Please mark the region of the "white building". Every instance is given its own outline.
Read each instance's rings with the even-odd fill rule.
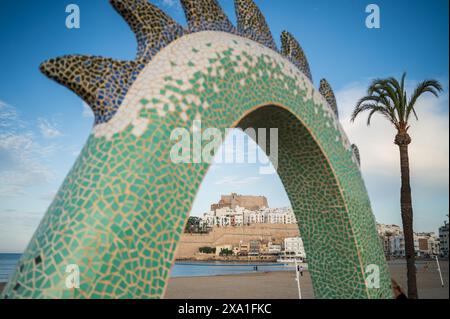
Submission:
[[[400,226],[392,224],[381,224],[377,223],[376,225],[381,244],[382,244],[385,256],[394,256],[394,251],[391,249],[397,249],[398,251],[403,250],[399,247],[403,244],[397,241],[394,245],[392,242],[396,236],[400,236],[404,234]]]
[[[391,255],[395,257],[404,257],[406,256],[405,247],[405,240],[403,235],[398,235],[390,238],[391,248]],[[414,248],[416,256],[421,256],[420,250],[419,247],[419,237],[415,235],[414,236]]]
[[[377,230],[381,241],[383,245],[386,256],[401,257],[405,257],[405,246],[403,232],[400,226],[394,225],[377,224]],[[423,257],[429,257],[439,255],[441,241],[434,232],[426,233],[414,233],[414,243],[416,256]]]
[[[263,212],[265,216],[265,223],[272,224],[296,224],[297,222],[295,215],[292,209],[283,208],[281,209],[265,209]]]
[[[276,255],[280,254],[282,250],[282,246],[278,244],[275,244],[271,242],[269,242],[268,245],[268,253],[272,255]]]
[[[217,209],[213,212],[205,213],[201,221],[208,227],[228,227],[230,226],[237,227],[245,225],[260,224],[298,224],[294,213],[291,208],[272,209],[266,208],[256,211],[251,211],[238,206],[233,209],[227,207]]]
[[[424,257],[431,257],[437,255],[439,255],[440,250],[439,249],[439,240],[435,233],[431,232],[432,233],[419,233],[415,234],[417,238],[419,245],[419,254],[417,255]]]
[[[210,213],[205,213],[202,218],[202,222],[207,228],[211,228],[215,226],[215,220],[212,212],[208,212]]]
[[[284,249],[283,253],[287,256],[291,256],[299,258],[306,258],[306,254],[303,243],[302,238],[298,237],[293,237],[291,238],[285,238],[284,243]]]
[[[441,255],[440,254],[440,243],[438,235],[437,237],[433,232],[433,234],[428,240],[428,248],[430,255],[437,256]]]

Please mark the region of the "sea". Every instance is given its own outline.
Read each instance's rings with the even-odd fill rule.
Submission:
[[[184,277],[195,277],[214,276],[225,275],[242,274],[256,272],[292,271],[295,271],[294,267],[276,263],[241,263],[205,262],[176,262],[171,272],[171,278]],[[12,254],[0,253],[0,282],[7,282],[14,270],[22,254]]]

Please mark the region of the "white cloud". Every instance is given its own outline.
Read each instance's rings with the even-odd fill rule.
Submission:
[[[34,134],[31,130],[24,129],[27,124],[20,120],[15,108],[2,102],[0,108],[0,117],[2,124],[0,127],[0,197],[17,197],[26,194],[26,189],[31,186],[35,186],[51,180],[54,176],[53,170],[48,165],[45,161],[56,149],[55,145],[44,146],[38,143]]]
[[[0,128],[2,128],[9,127],[11,122],[17,119],[17,113],[14,108],[13,108],[4,102],[0,100]]]
[[[43,137],[48,138],[54,138],[59,137],[63,135],[59,129],[58,128],[59,124],[54,120],[50,121],[48,119],[42,118],[38,118],[38,127]]]
[[[14,107],[0,100],[0,129],[6,129],[4,128],[12,129],[16,129],[22,127],[24,123],[21,121],[19,119],[18,113]]]
[[[0,159],[1,163],[0,172],[0,197],[15,197],[25,194],[26,187],[37,185],[52,179],[54,175],[50,168],[43,163],[42,159],[46,157],[53,151],[53,147],[44,147],[38,144],[31,133],[17,134],[0,133]]]

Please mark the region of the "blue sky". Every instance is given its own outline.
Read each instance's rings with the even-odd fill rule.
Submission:
[[[381,118],[370,128],[365,127],[363,119],[350,125],[348,117],[355,102],[362,94],[373,77],[397,76],[408,70],[409,88],[424,78],[437,78],[445,85],[445,92],[440,99],[425,98],[417,108],[422,119],[412,127],[411,159],[416,228],[420,231],[436,231],[448,212],[448,112],[449,2],[445,0],[422,1],[402,0],[398,1],[330,0],[256,0],[264,13],[278,44],[280,32],[286,29],[295,35],[302,45],[308,57],[315,83],[325,76],[334,88],[341,111],[341,121],[351,140],[360,146],[363,165],[362,169],[378,222],[400,224],[398,194],[400,185],[397,151],[392,143],[394,132]],[[72,0],[12,1],[0,0],[0,251],[22,251],[34,231],[88,136],[93,124],[93,118],[80,99],[68,90],[45,78],[38,70],[39,64],[48,58],[71,53],[100,55],[121,59],[134,59],[136,47],[134,36],[124,21],[105,0]],[[210,170],[197,197],[193,214],[203,213],[221,194],[233,192],[268,196],[271,207],[288,206],[289,202],[277,175],[259,175],[257,165],[216,165]],[[365,27],[365,8],[370,3],[379,4],[381,11],[381,29],[370,30]],[[78,4],[81,10],[81,29],[70,30],[65,27],[65,7],[71,3]],[[152,0],[157,4],[185,26],[185,18],[177,0]],[[232,0],[220,0],[221,4],[232,20],[236,21]]]

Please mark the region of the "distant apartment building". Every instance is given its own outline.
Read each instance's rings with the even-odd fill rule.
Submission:
[[[390,245],[390,255],[396,257],[404,257],[405,255],[405,245],[404,236],[402,235],[395,235],[397,236],[393,236],[389,239]]]
[[[396,257],[402,257],[402,258],[406,256],[405,245],[405,240],[403,235],[397,235],[390,238],[391,248],[391,256]],[[421,256],[421,253],[419,247],[419,237],[415,235],[414,236],[414,245],[415,255],[417,256]]]
[[[269,242],[268,245],[268,254],[273,255],[279,255],[282,251],[282,245]]]
[[[243,255],[248,255],[250,248],[249,249],[249,244],[247,243],[242,242],[239,244],[238,251],[237,249],[238,253],[238,254]]]
[[[226,207],[220,208],[205,214],[202,218],[202,223],[208,227],[238,227],[246,225],[259,224],[297,224],[296,217],[291,208],[276,208],[274,209],[266,208],[256,211],[252,211],[242,207],[237,206],[233,208]]]
[[[292,209],[285,208],[281,208],[271,209],[267,208],[262,210],[262,213],[264,216],[265,223],[272,224],[296,224],[297,220],[295,215]]]
[[[281,242],[261,240],[240,241],[239,245],[221,245],[216,247],[216,255],[219,256],[221,251],[225,249],[232,252],[236,256],[262,257],[265,256],[280,256],[290,258],[306,259],[306,254],[301,237],[283,238]]]
[[[442,225],[439,229],[439,235],[440,253],[441,257],[448,258],[449,256],[449,225],[447,221],[445,221],[443,227]]]
[[[259,256],[261,252],[261,242],[258,240],[251,240],[249,244],[249,250],[248,255],[251,256]]]
[[[417,233],[416,235],[418,242],[418,255],[422,257],[431,257],[437,255],[439,255],[440,251],[439,247],[440,247],[438,238],[435,233]]]
[[[265,223],[265,217],[263,212],[261,211],[250,211],[246,210],[243,215],[244,224],[246,225],[255,224],[261,224]]]
[[[306,254],[302,238],[298,237],[294,237],[290,238],[285,238],[284,241],[284,249],[283,251],[285,256],[291,256],[301,258],[306,258]]]
[[[405,257],[405,244],[403,232],[400,226],[394,225],[377,224],[377,229],[386,257]],[[434,232],[426,233],[414,233],[414,247],[416,256],[421,257],[431,257],[439,254],[440,246],[439,239]]]
[[[382,244],[385,256],[391,256],[393,255],[391,242],[391,238],[395,236],[398,236],[402,234],[402,231],[400,227],[396,225],[391,225],[377,224],[377,230],[380,240]]]
[[[435,256],[439,256],[441,251],[440,248],[440,244],[439,237],[437,236],[430,238],[428,242],[429,248],[430,253],[431,251],[431,255]]]

